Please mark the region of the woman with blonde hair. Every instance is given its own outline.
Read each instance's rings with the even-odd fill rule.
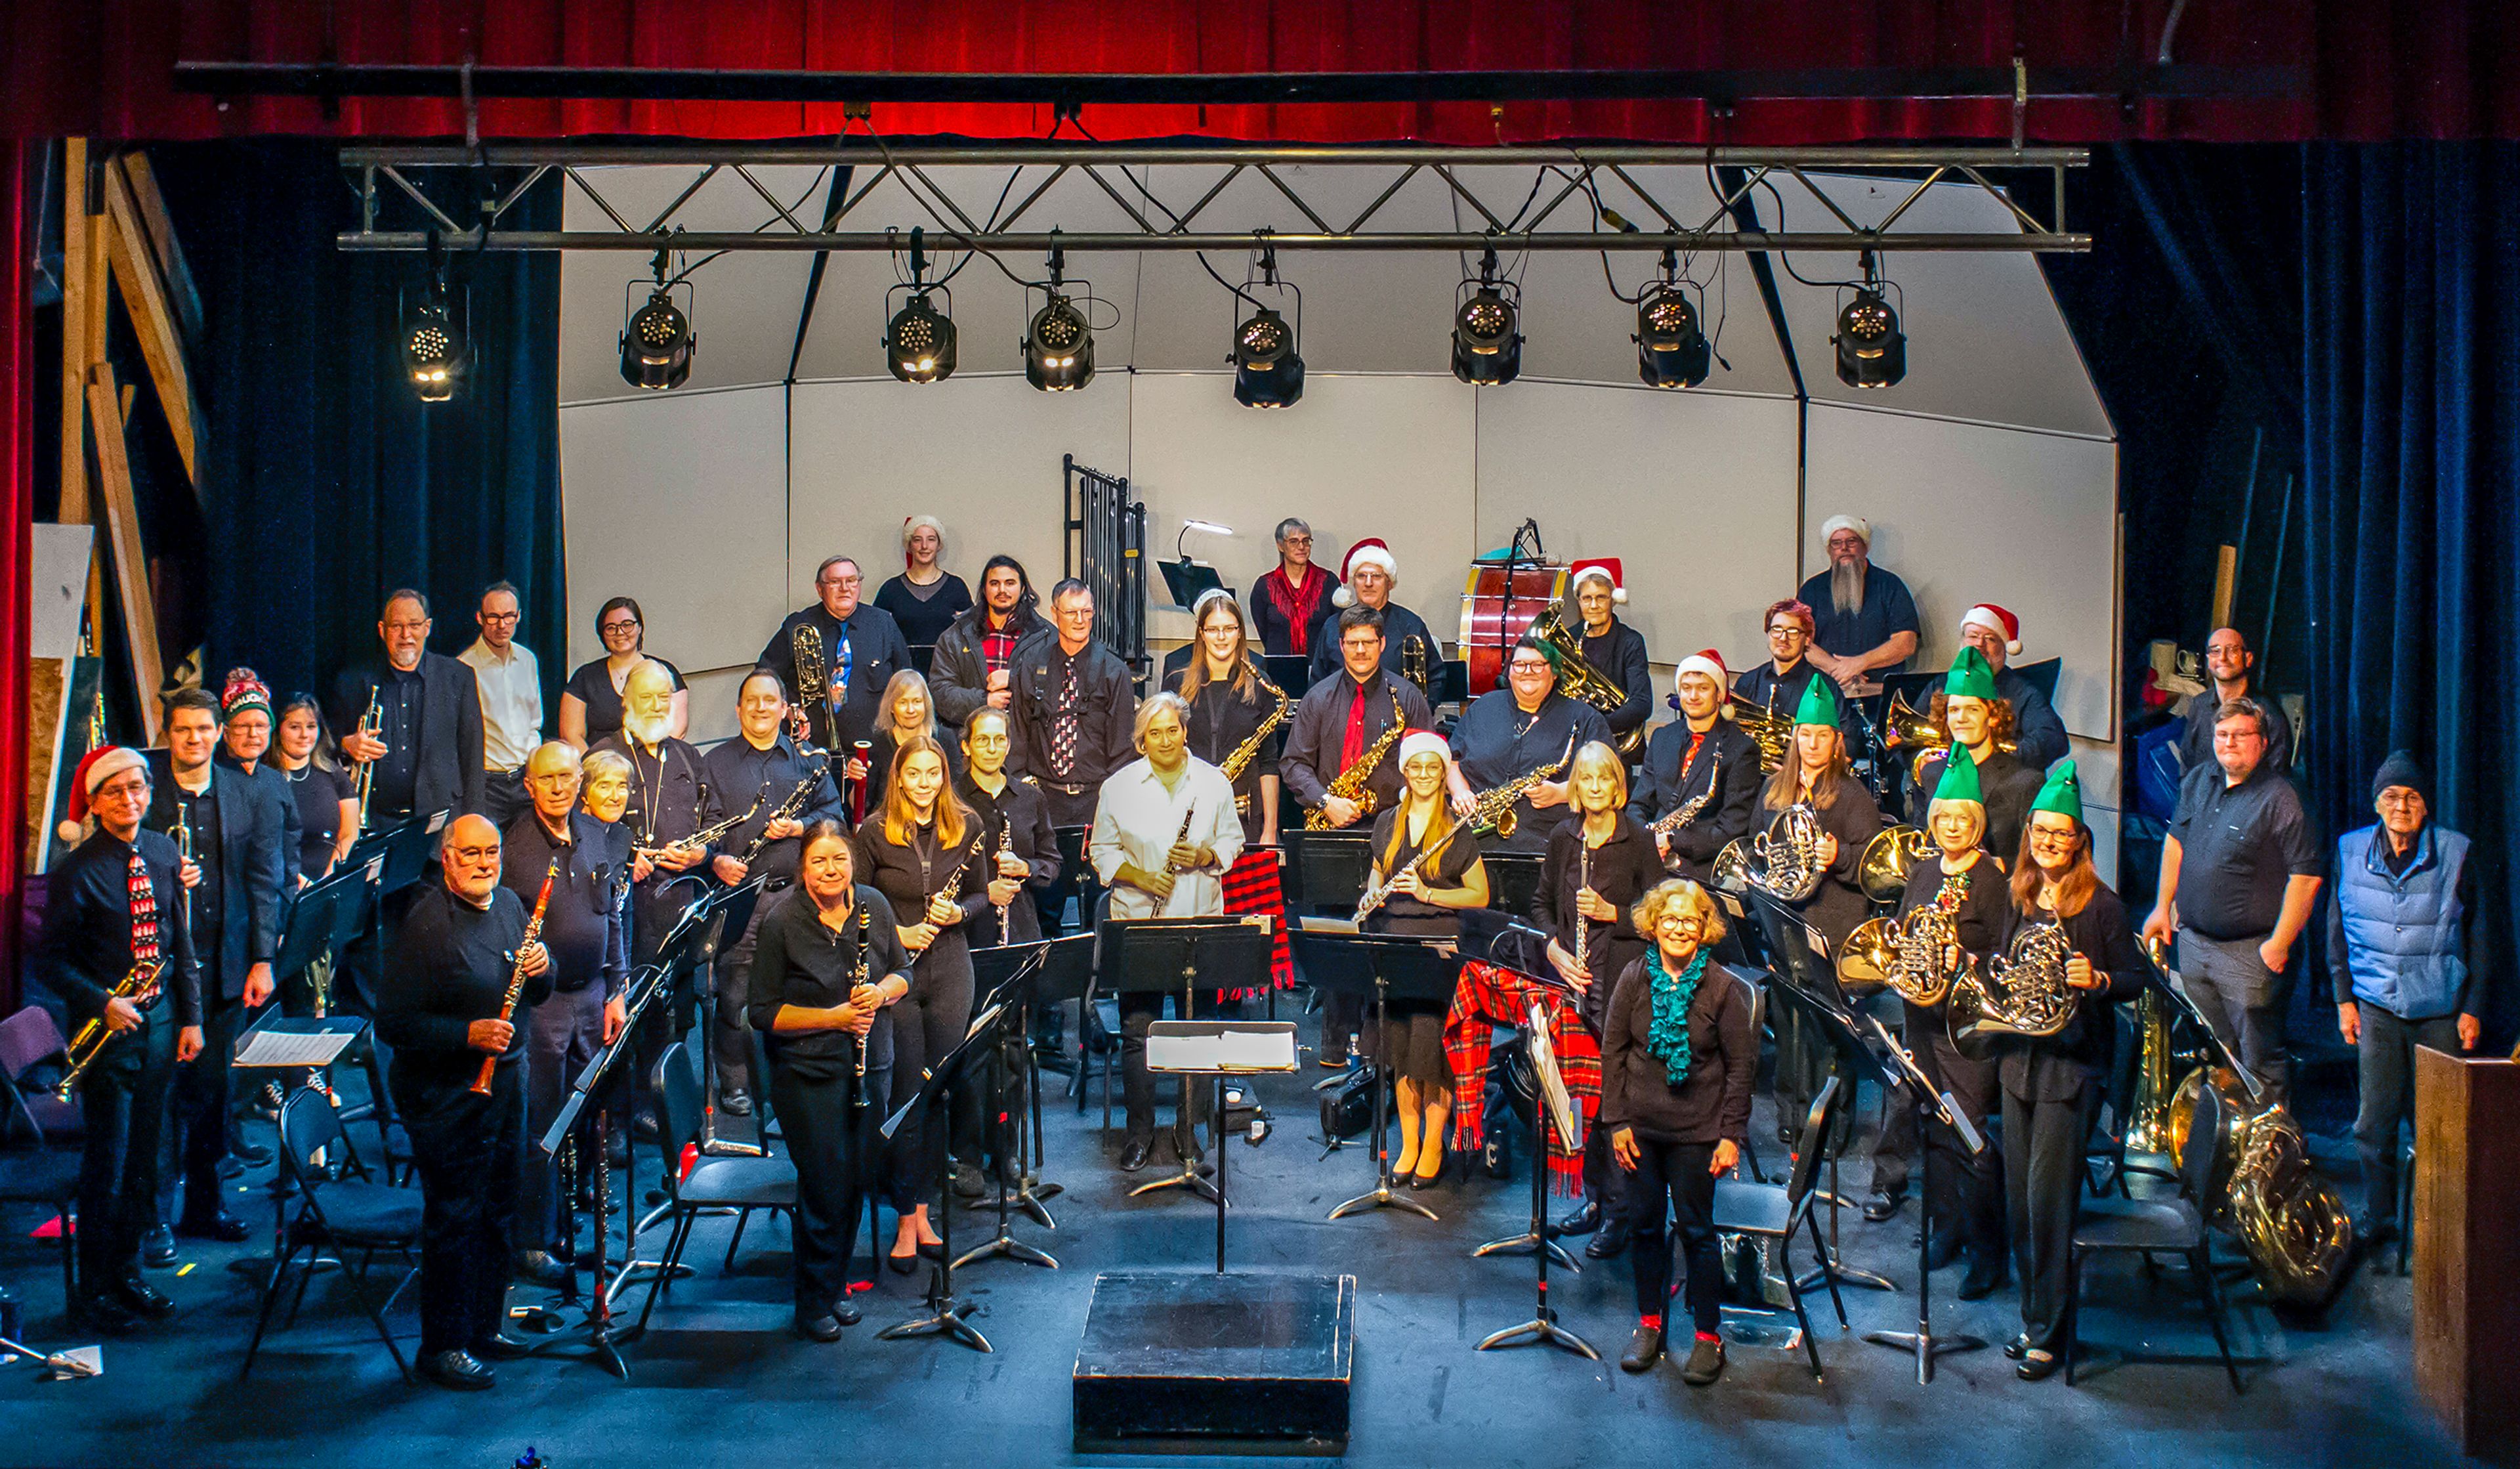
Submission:
[[[971,593],[963,578],[942,569],[942,525],[934,516],[920,514],[907,517],[902,528],[905,571],[881,583],[874,599],[875,606],[893,616],[905,642],[915,648],[932,647],[957,619],[974,605]]]
[[[1446,798],[1449,746],[1431,731],[1405,735],[1398,752],[1405,784],[1400,802],[1377,815],[1371,842],[1373,883],[1389,887],[1389,895],[1367,921],[1368,931],[1443,938],[1459,935],[1458,911],[1485,906],[1490,891],[1475,833],[1456,822]],[[1371,1008],[1364,1017],[1363,1050],[1394,1075],[1402,1145],[1391,1178],[1422,1190],[1440,1181],[1453,1096],[1452,1078],[1443,1044],[1444,1009],[1430,1002],[1389,1001],[1387,1033]]]
[[[849,778],[867,782],[865,808],[871,812],[884,807],[890,772],[900,750],[913,738],[923,737],[937,743],[947,756],[949,780],[961,773],[961,752],[941,732],[930,686],[924,676],[914,669],[902,668],[887,681],[878,704],[869,751],[863,758],[852,757],[845,768]]]

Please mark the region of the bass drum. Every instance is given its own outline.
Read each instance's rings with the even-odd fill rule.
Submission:
[[[1462,596],[1458,643],[1466,665],[1468,696],[1472,698],[1500,687],[1513,643],[1545,610],[1556,603],[1565,590],[1566,568],[1562,564],[1522,561],[1509,566],[1504,562],[1473,563]]]

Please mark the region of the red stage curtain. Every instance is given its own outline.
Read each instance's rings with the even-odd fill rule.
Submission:
[[[333,120],[311,100],[247,100],[226,112],[169,85],[175,59],[316,62],[330,54],[340,63],[456,63],[852,70],[1230,72],[1507,69],[2005,67],[2018,54],[2034,66],[2105,67],[2151,59],[2173,0],[1720,0],[1683,7],[1644,0],[940,0],[914,6],[860,0],[27,0],[0,19],[0,134],[167,139],[268,133],[411,137],[461,134],[461,114],[451,103],[349,100]],[[2109,100],[2034,103],[2027,134],[2043,142],[2520,137],[2520,8],[2499,0],[2213,0],[2186,5],[2175,42],[2178,63],[2301,67],[2311,80],[2303,96],[2267,102],[2147,103],[2126,113]],[[1764,102],[1715,119],[1697,103],[1511,104],[1500,122],[1508,141],[1599,138],[1775,145],[1896,139],[2007,139],[2012,125],[2008,102]],[[1481,104],[1087,109],[1095,136],[1493,143],[1501,128]],[[842,127],[836,106],[655,102],[506,103],[484,107],[490,136],[672,135],[745,139],[826,135]],[[1052,124],[1046,107],[884,106],[877,124],[893,135],[1041,136]]]

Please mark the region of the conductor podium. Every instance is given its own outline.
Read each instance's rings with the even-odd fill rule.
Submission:
[[[2520,1066],[2508,1061],[2462,1059],[2428,1047],[2415,1051],[2415,1157],[2413,1210],[2413,1374],[2417,1391],[2464,1451],[2507,1463],[2520,1462],[2520,1357],[2510,1347],[2520,1329],[2520,1274],[2513,1271],[2513,1241],[2520,1238],[2520,1137],[2508,1124],[2520,1111]]]

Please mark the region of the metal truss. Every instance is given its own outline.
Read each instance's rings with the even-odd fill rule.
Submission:
[[[1038,144],[890,147],[876,139],[818,145],[618,145],[360,146],[338,155],[361,203],[359,226],[337,237],[345,252],[425,251],[433,233],[448,249],[507,251],[899,251],[902,231],[919,224],[941,246],[1003,252],[1245,250],[1263,242],[1280,251],[1824,252],[2089,252],[2092,237],[2064,229],[2064,171],[2089,162],[2084,148],[1917,147],[1763,149],[1653,146],[1502,147],[1232,145],[1214,147]],[[1930,187],[1948,183],[1975,187],[2002,204],[2008,228],[1931,233],[1897,228]],[[609,229],[508,230],[498,226],[527,190],[554,173],[597,207]],[[755,230],[688,229],[678,222],[701,188],[723,173],[741,180],[768,206],[769,217]],[[1780,231],[1732,228],[1733,208],[1761,187],[1790,183],[1833,227]],[[632,210],[607,198],[604,168],[662,165],[698,169],[662,211]],[[1130,223],[1123,229],[1064,230],[1036,207],[1070,173],[1091,182]],[[1813,173],[1887,174],[1912,186],[1876,224],[1862,224],[1832,202]],[[1030,189],[975,219],[933,177],[945,167],[1012,169]],[[808,223],[754,171],[797,165],[844,170],[831,207]],[[1421,173],[1440,181],[1462,227],[1438,232],[1384,225],[1392,200]],[[1262,180],[1305,222],[1293,230],[1227,219],[1218,199],[1245,173]],[[1673,166],[1706,170],[1714,207],[1667,205],[1637,171]],[[885,221],[886,229],[840,228],[886,179],[908,192],[926,217]],[[1370,170],[1379,190],[1353,215],[1323,203],[1320,170]],[[2044,220],[1989,176],[2044,171],[2050,193]],[[429,228],[383,228],[382,218],[413,206]],[[1148,171],[1160,166],[1223,171],[1159,179]]]

